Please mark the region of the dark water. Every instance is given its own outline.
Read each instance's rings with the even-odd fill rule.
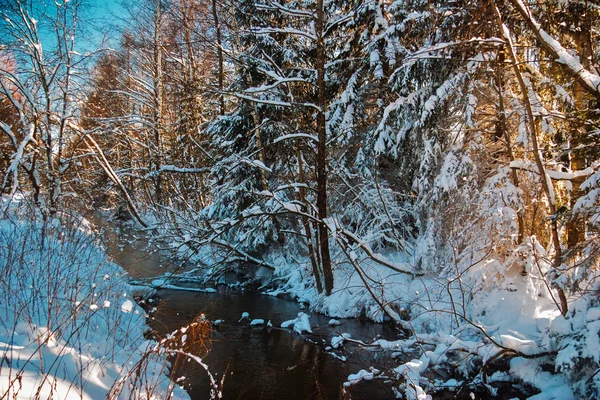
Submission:
[[[342,349],[326,350],[333,336],[348,332],[353,338],[369,342],[379,337],[391,340],[400,339],[400,333],[389,326],[360,320],[341,320],[338,326],[329,326],[327,317],[309,312],[293,301],[262,295],[254,291],[219,286],[216,293],[170,290],[158,290],[158,298],[147,304],[148,309],[154,308],[149,324],[157,337],[162,337],[188,324],[203,315],[209,321],[220,319],[225,322],[212,328],[208,350],[201,348],[198,352],[218,382],[225,374],[222,399],[384,399],[395,398],[384,379],[366,380],[344,390],[343,384],[349,375],[372,366],[382,371],[389,370],[399,364],[399,360],[392,360],[389,352],[373,351],[348,343]],[[136,280],[147,280],[166,273],[182,270],[181,264],[169,262],[168,253],[157,251],[160,245],[152,242],[126,224],[113,223],[107,224],[104,218],[91,218],[99,226],[103,226],[107,253]],[[185,387],[192,399],[208,399],[210,391],[209,379],[206,372],[194,362],[183,362],[175,369],[173,378]],[[278,328],[283,321],[294,319],[300,311],[309,313],[313,333],[310,335],[300,335],[288,329]],[[486,399],[491,397],[485,389],[472,393],[466,388],[457,393],[448,391],[433,393],[433,399]],[[531,388],[502,384],[497,399],[525,398],[532,394]],[[272,322],[273,327],[249,327],[249,319],[238,322],[243,312],[248,312],[251,319],[263,319]],[[342,362],[335,355],[348,359]]]
[[[339,399],[343,397],[357,399],[384,399],[394,397],[382,380],[365,381],[344,390],[343,385],[349,375],[372,366],[382,370],[394,364],[388,353],[371,351],[348,343],[344,349],[330,350],[340,357],[346,357],[347,361],[342,361],[324,349],[331,343],[331,338],[347,332],[354,338],[369,342],[379,336],[393,341],[400,334],[389,326],[360,320],[341,320],[338,326],[328,325],[330,318],[309,312],[293,301],[260,294],[254,291],[218,286],[218,293],[207,293],[172,290],[158,290],[158,299],[148,305],[156,307],[149,324],[159,338],[186,325],[202,314],[210,321],[221,319],[224,323],[213,327],[209,352],[199,354],[219,381],[225,373],[223,399]],[[100,219],[95,219],[97,224],[104,227],[103,235],[108,254],[135,279],[149,278],[179,269],[179,265],[171,263],[164,253],[156,251],[157,246],[132,230],[127,224],[108,224]],[[209,380],[205,371],[192,361],[176,369],[174,378],[185,377],[181,382],[193,399],[207,399],[210,392]],[[309,314],[313,335],[300,335],[288,329],[279,328],[281,322],[295,318],[301,310]],[[249,312],[250,320],[258,318],[272,322],[273,327],[249,327],[249,319],[238,322],[243,312]]]
[[[168,259],[166,252],[160,250],[159,245],[150,241],[142,232],[136,232],[129,223],[115,222],[109,223],[101,216],[88,216],[94,223],[94,224],[102,229],[102,237],[108,254],[114,262],[122,266],[133,279],[141,279],[155,277],[170,272],[175,272],[181,267],[173,263]]]
[[[223,395],[226,399],[244,398],[249,399],[339,399],[342,394],[342,386],[349,374],[357,372],[368,365],[391,365],[389,356],[382,352],[374,352],[347,345],[344,351],[334,350],[338,355],[347,357],[348,361],[342,362],[324,349],[339,332],[349,333],[355,338],[373,338],[377,335],[393,336],[394,332],[386,326],[356,321],[344,321],[338,326],[330,328],[327,317],[311,314],[310,319],[314,335],[302,336],[287,329],[275,328],[284,321],[295,318],[301,307],[293,302],[249,292],[223,289],[217,294],[183,292],[179,291],[160,291],[161,302],[150,324],[159,335],[170,332],[203,313],[208,320],[225,319],[222,324],[214,328],[211,347],[204,359],[218,379],[226,372]],[[188,368],[180,369],[177,373],[187,378],[186,387],[193,399],[205,399],[209,391],[207,374],[191,362]],[[391,398],[390,390],[380,381],[376,380],[359,384],[348,389],[353,398]],[[243,312],[248,312],[251,319],[256,318],[272,321],[274,327],[250,327],[247,320],[237,323]]]

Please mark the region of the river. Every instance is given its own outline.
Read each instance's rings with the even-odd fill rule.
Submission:
[[[343,384],[349,375],[372,366],[384,371],[395,363],[388,352],[376,352],[348,343],[342,348],[326,350],[333,338],[343,333],[350,334],[352,338],[368,341],[381,337],[391,340],[399,338],[399,333],[390,326],[357,319],[341,319],[336,327],[329,325],[330,318],[309,312],[296,302],[286,299],[268,296],[249,289],[232,288],[220,284],[214,293],[159,289],[151,304],[156,308],[148,323],[159,337],[186,325],[203,314],[209,321],[224,320],[220,325],[213,327],[208,354],[199,354],[219,381],[224,374],[223,399],[339,399],[343,397],[357,399],[394,398],[390,388],[381,380],[363,381],[344,390]],[[174,264],[141,234],[134,231],[125,223],[103,224],[103,236],[108,255],[124,268],[134,280],[151,278],[176,269]],[[207,372],[191,361],[176,369],[174,379],[186,377],[182,382],[192,399],[207,399],[210,391]],[[292,330],[279,328],[282,322],[296,317],[300,311],[309,314],[313,334],[300,335]],[[249,327],[250,320],[259,318],[271,322],[273,326]],[[240,320],[244,312],[249,313],[249,319]]]
[[[372,350],[347,342],[339,349],[330,349],[331,339],[343,333],[350,334],[351,338],[369,342],[377,338],[397,341],[403,334],[388,324],[379,324],[359,319],[340,319],[337,326],[329,325],[330,318],[312,313],[296,302],[286,299],[260,294],[256,290],[219,285],[213,293],[178,290],[158,289],[156,296],[145,304],[151,315],[148,322],[156,337],[163,337],[199,318],[204,318],[210,321],[223,320],[221,324],[211,327],[209,349],[199,349],[198,354],[219,382],[225,374],[222,391],[223,399],[382,399],[395,398],[390,383],[382,379],[364,380],[350,387],[343,387],[349,375],[370,367],[383,371],[389,370],[400,363],[390,352]],[[179,266],[170,260],[168,252],[159,252],[157,243],[151,243],[144,235],[127,224],[106,222],[104,217],[90,217],[96,225],[103,228],[102,235],[108,255],[125,269],[134,281],[150,281],[154,278],[177,270]],[[193,400],[209,398],[210,388],[208,374],[194,362],[185,362],[174,370],[172,377],[185,387]],[[289,329],[279,328],[282,322],[296,317],[300,311],[309,314],[313,333],[300,335]],[[447,390],[435,393],[434,399],[489,399],[489,393],[483,387],[474,394],[467,389],[457,393]],[[499,385],[498,399],[525,398],[532,394],[531,389],[507,383]],[[272,328],[265,325],[250,327],[251,319],[271,320]],[[449,378],[449,374],[431,371],[431,377]],[[236,277],[229,276],[229,282],[236,281]],[[249,313],[249,318],[241,318],[243,313]],[[401,355],[407,362],[411,355]]]

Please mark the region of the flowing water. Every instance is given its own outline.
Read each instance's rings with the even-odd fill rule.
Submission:
[[[382,378],[362,382],[344,389],[343,385],[349,375],[372,366],[383,371],[391,369],[400,362],[391,358],[390,352],[373,351],[348,343],[341,349],[326,349],[332,338],[346,332],[353,338],[368,342],[379,337],[391,340],[401,338],[400,333],[388,325],[356,319],[341,319],[339,326],[330,326],[328,317],[311,313],[294,301],[267,296],[254,291],[219,285],[215,293],[159,289],[156,298],[147,304],[148,309],[153,309],[149,323],[156,337],[162,337],[204,316],[208,321],[225,320],[219,326],[213,326],[208,353],[203,349],[199,353],[218,382],[224,377],[223,399],[385,399],[395,397]],[[129,273],[133,280],[148,280],[179,268],[141,234],[126,224],[105,222],[105,218],[92,217],[96,225],[104,228],[103,236],[108,254]],[[186,388],[192,399],[207,399],[210,392],[209,378],[205,370],[192,360],[177,367],[173,377]],[[309,313],[313,335],[300,335],[288,329],[279,328],[281,322],[295,318],[301,311]],[[434,399],[478,399],[489,398],[489,392],[483,391],[475,395],[466,390],[459,393],[446,391],[434,394]],[[499,399],[524,398],[528,396],[520,386],[505,384],[500,387]],[[272,322],[273,327],[261,326],[251,327],[249,323],[253,318]],[[248,312],[250,318],[241,320],[242,313]],[[410,360],[410,355],[405,355],[403,359]]]
[[[348,345],[343,349],[325,350],[332,337],[348,332],[353,338],[368,341],[380,336],[390,340],[399,338],[399,333],[387,325],[361,320],[342,319],[337,327],[328,325],[330,318],[304,310],[300,304],[290,300],[263,295],[255,291],[231,288],[222,285],[213,293],[173,290],[158,290],[158,299],[151,304],[156,307],[149,324],[159,337],[186,325],[203,314],[210,321],[221,319],[225,322],[213,327],[210,349],[207,354],[199,354],[219,381],[224,375],[223,398],[228,399],[338,399],[343,397],[343,384],[351,374],[372,366],[382,369],[394,365],[389,353],[370,351],[355,345]],[[109,255],[128,272],[133,279],[143,279],[160,275],[177,268],[144,237],[138,236],[125,224],[103,224],[105,244]],[[181,381],[193,399],[207,399],[210,391],[209,380],[206,372],[194,362],[188,362],[176,370],[177,377],[186,377]],[[380,380],[365,381],[344,390],[354,399],[393,398],[390,388]],[[288,329],[278,328],[283,321],[293,319],[302,311],[309,313],[313,335],[300,335]],[[272,326],[249,327],[249,321],[258,318],[273,322]],[[239,321],[244,312],[249,313],[250,318]]]
[[[151,325],[159,334],[166,333],[185,324],[202,313],[210,320],[225,319],[223,323],[215,328],[212,334],[212,345],[204,360],[219,379],[226,370],[223,393],[225,398],[274,399],[340,398],[343,383],[351,373],[355,373],[367,365],[387,364],[391,360],[381,354],[353,348],[354,354],[336,351],[339,356],[345,355],[349,361],[343,362],[325,350],[324,340],[329,343],[336,331],[350,333],[353,337],[370,338],[380,334],[393,335],[385,326],[355,321],[343,321],[342,325],[332,328],[325,317],[313,314],[310,318],[314,335],[302,336],[287,329],[276,328],[283,321],[294,318],[301,309],[293,302],[238,290],[223,290],[215,294],[174,291],[159,291],[161,301]],[[179,373],[188,379],[186,387],[194,399],[206,398],[209,389],[206,373],[190,362],[190,368],[179,369]],[[353,398],[390,398],[390,392],[379,380],[359,384],[352,388]],[[247,319],[237,323],[243,312],[248,312],[251,318],[259,318],[272,321],[274,327],[250,327]]]

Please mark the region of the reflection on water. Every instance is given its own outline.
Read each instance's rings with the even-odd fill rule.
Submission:
[[[122,266],[132,278],[136,279],[152,277],[176,270],[178,267],[171,262],[163,255],[156,248],[148,239],[139,234],[134,233],[130,225],[124,224],[119,224],[115,227],[112,227],[101,220],[95,220],[94,223],[101,223],[104,243],[107,247],[107,253],[112,257],[113,261]]]
[[[203,313],[208,320],[225,320],[222,324],[213,328],[211,349],[207,355],[201,354],[218,381],[225,374],[223,399],[338,399],[342,397],[342,386],[349,375],[369,366],[391,366],[389,355],[382,352],[371,352],[349,344],[343,349],[334,350],[337,355],[348,357],[344,363],[325,350],[332,337],[344,332],[364,341],[380,336],[393,340],[398,334],[388,326],[357,320],[343,320],[341,325],[333,327],[328,326],[329,317],[314,314],[310,316],[313,335],[301,336],[289,330],[278,328],[283,321],[294,319],[302,309],[296,302],[247,291],[219,287],[219,293],[205,293],[164,290],[159,291],[160,302],[149,323],[159,336],[175,331]],[[178,269],[163,254],[149,250],[156,248],[127,224],[107,224],[102,217],[95,217],[94,222],[104,230],[103,235],[108,254],[135,279],[149,278]],[[210,391],[209,380],[205,371],[192,361],[175,370],[176,378],[186,376],[184,384],[193,399],[206,399]],[[370,381],[348,388],[353,399],[392,398],[391,391],[380,381]],[[243,312],[248,312],[251,319],[260,318],[272,322],[273,328],[249,326],[248,319],[238,323]]]
[[[393,340],[399,338],[398,333],[388,326],[359,320],[341,320],[341,325],[333,327],[328,326],[329,317],[314,314],[310,316],[313,335],[301,336],[289,330],[277,328],[282,322],[296,317],[301,308],[297,303],[248,291],[218,287],[218,293],[206,293],[163,290],[157,292],[161,300],[149,324],[160,337],[188,324],[203,314],[210,322],[219,319],[226,321],[213,329],[209,354],[200,354],[218,381],[225,374],[223,394],[224,399],[383,399],[394,398],[393,394],[382,380],[364,381],[348,389],[349,393],[343,394],[343,384],[349,375],[372,366],[383,371],[391,369],[398,364],[398,360],[391,360],[389,352],[372,352],[348,343],[342,349],[334,349],[335,355],[347,357],[347,362],[341,361],[325,349],[333,336],[348,332],[354,338],[369,342],[378,337]],[[104,237],[107,253],[135,279],[149,278],[178,270],[180,266],[170,262],[165,255],[153,250],[157,247],[126,224],[107,224],[104,217],[90,216],[94,223],[104,229]],[[186,362],[174,372],[174,380],[185,376],[183,383],[193,399],[207,399],[210,393],[209,380],[205,371],[193,362]],[[434,394],[434,399],[490,399],[490,393],[483,388],[473,393],[467,388],[457,392],[441,391]],[[525,398],[533,394],[530,388],[508,383],[499,385],[498,399]],[[238,323],[243,312],[248,312],[251,319],[270,320],[274,327],[250,327],[248,319]],[[431,371],[430,379],[441,371]]]
[[[319,315],[310,315],[314,334],[303,337],[289,330],[277,328],[283,321],[294,318],[300,310],[300,306],[293,302],[249,292],[225,290],[217,294],[181,292],[177,291],[160,291],[161,302],[150,324],[161,336],[184,325],[202,313],[210,320],[225,319],[224,323],[214,328],[211,350],[204,359],[218,379],[226,372],[223,394],[226,399],[238,398],[257,399],[301,399],[316,398],[339,399],[342,393],[342,385],[350,373],[354,373],[368,365],[383,366],[392,362],[387,356],[350,346],[353,353],[345,352],[348,362],[342,362],[325,351],[325,341],[329,344],[331,337],[337,335],[336,331],[350,333],[353,337],[372,338],[377,335],[394,336],[387,326],[356,321],[347,321],[332,329],[327,323],[329,319]],[[209,391],[208,379],[205,372],[193,363],[189,363],[177,372],[177,376],[186,376],[186,387],[193,399],[205,399]],[[363,382],[351,388],[352,398],[391,398],[391,392],[379,381]],[[250,319],[258,318],[272,321],[274,328],[249,326],[249,321],[238,322],[243,312],[249,312]],[[318,344],[309,343],[310,339]]]

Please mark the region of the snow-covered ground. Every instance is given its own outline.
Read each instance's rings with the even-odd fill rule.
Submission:
[[[585,397],[600,398],[600,300],[597,295],[600,291],[599,279],[591,273],[587,291],[569,299],[569,313],[563,317],[559,311],[558,296],[546,277],[550,265],[548,256],[532,237],[530,246],[522,246],[515,255],[525,265],[526,275],[519,269],[508,267],[492,257],[474,256],[463,265],[459,263],[454,268],[446,268],[444,273],[431,273],[415,267],[414,256],[401,253],[380,254],[356,249],[346,253],[336,247],[333,252],[335,288],[330,296],[318,294],[312,281],[309,261],[293,251],[285,253],[275,251],[261,255],[270,267],[251,270],[249,277],[264,283],[264,293],[271,296],[286,295],[308,305],[310,310],[338,318],[350,318],[362,315],[379,322],[391,319],[411,334],[405,340],[357,340],[342,332],[340,336],[332,338],[330,347],[340,353],[347,343],[398,354],[398,365],[391,370],[378,371],[368,366],[348,377],[347,387],[365,379],[393,379],[397,395],[412,399],[423,399],[439,390],[487,389],[492,396],[496,393],[493,383],[515,383],[528,385],[540,392],[531,399],[571,399]],[[195,278],[218,275],[219,270],[202,270],[201,265],[213,265],[222,255],[218,248],[205,246],[200,253],[193,256],[194,269],[190,275]],[[311,329],[307,313],[300,313],[297,318],[284,322],[281,327],[293,329],[299,333],[310,333]],[[171,275],[152,280],[151,286],[175,287],[179,277]],[[260,326],[265,320],[250,320],[248,315],[241,315],[248,323]],[[447,379],[431,378],[433,370],[441,373]],[[180,251],[186,247],[176,240],[172,246]]]
[[[13,206],[0,222],[0,345],[0,393],[11,399],[77,399],[130,398],[143,399],[188,398],[187,394],[167,378],[168,364],[163,350],[154,342],[144,339],[146,327],[144,312],[132,299],[132,289],[125,280],[123,268],[108,261],[102,249],[95,243],[85,219],[71,220],[72,226],[64,228],[56,219],[43,226],[39,218],[20,215],[27,212],[26,205]]]
[[[472,387],[496,381],[524,382],[543,392],[534,399],[569,400],[575,397],[564,374],[541,371],[543,364],[554,364],[553,357],[524,358],[558,351],[557,340],[557,326],[566,323],[543,282],[533,275],[504,277],[497,287],[481,287],[475,292],[468,282],[470,277],[464,276],[464,283],[470,288],[462,290],[454,278],[412,277],[406,274],[399,274],[365,261],[361,265],[365,274],[374,282],[384,282],[381,286],[373,283],[379,302],[390,305],[389,314],[396,319],[403,313],[407,321],[399,321],[411,334],[409,340],[392,341],[380,340],[367,344],[403,354],[415,354],[416,358],[401,364],[393,372],[400,383],[397,393],[409,399],[425,399],[437,389],[462,386],[471,379]],[[336,276],[336,290],[330,297],[318,296],[299,279],[289,279],[283,290],[310,304],[312,309],[334,317],[356,317],[362,310],[372,319],[381,321],[388,318],[366,290],[358,274],[348,270],[338,269]],[[501,354],[512,357],[508,371],[483,377],[486,371],[477,371],[476,365],[484,365],[490,360],[496,359]],[[356,375],[349,376],[347,385],[355,384],[362,379],[374,379],[374,372],[358,371]],[[444,370],[452,375],[451,380],[430,380],[431,370]],[[585,353],[591,354],[600,349],[593,345]],[[334,347],[344,346],[341,339]],[[496,391],[490,386],[490,396]]]
[[[530,267],[527,274],[504,267],[493,260],[484,259],[466,268],[457,268],[457,274],[415,276],[394,271],[373,261],[370,257],[356,255],[360,273],[341,252],[334,253],[335,271],[335,289],[331,296],[317,295],[313,282],[306,277],[310,275],[310,265],[307,259],[304,265],[288,260],[285,254],[265,254],[268,264],[276,267],[276,271],[256,274],[264,282],[274,282],[265,294],[275,296],[284,294],[310,306],[310,310],[339,318],[357,317],[361,314],[380,322],[391,318],[411,333],[409,339],[393,341],[379,340],[363,343],[367,348],[388,350],[399,354],[399,365],[391,371],[362,370],[348,377],[348,387],[363,379],[394,378],[398,397],[422,400],[440,390],[466,388],[479,389],[487,387],[490,395],[496,395],[495,382],[526,384],[541,392],[530,399],[566,400],[589,396],[599,398],[600,319],[597,278],[590,279],[590,291],[570,300],[570,313],[562,317],[557,302],[558,296],[541,273],[550,268],[542,249],[536,248],[537,253],[523,251],[520,257],[527,263],[537,263],[536,268]],[[377,254],[401,270],[416,271],[410,257],[401,254]],[[213,248],[195,257],[209,265],[208,257],[215,257],[219,250]],[[343,335],[331,342],[333,348],[341,349],[348,340]],[[302,326],[300,316],[295,320],[286,321],[282,326],[288,328]],[[431,371],[442,371],[449,379],[432,379]],[[371,292],[366,289],[363,277],[367,280]],[[361,342],[353,340],[353,346]]]

